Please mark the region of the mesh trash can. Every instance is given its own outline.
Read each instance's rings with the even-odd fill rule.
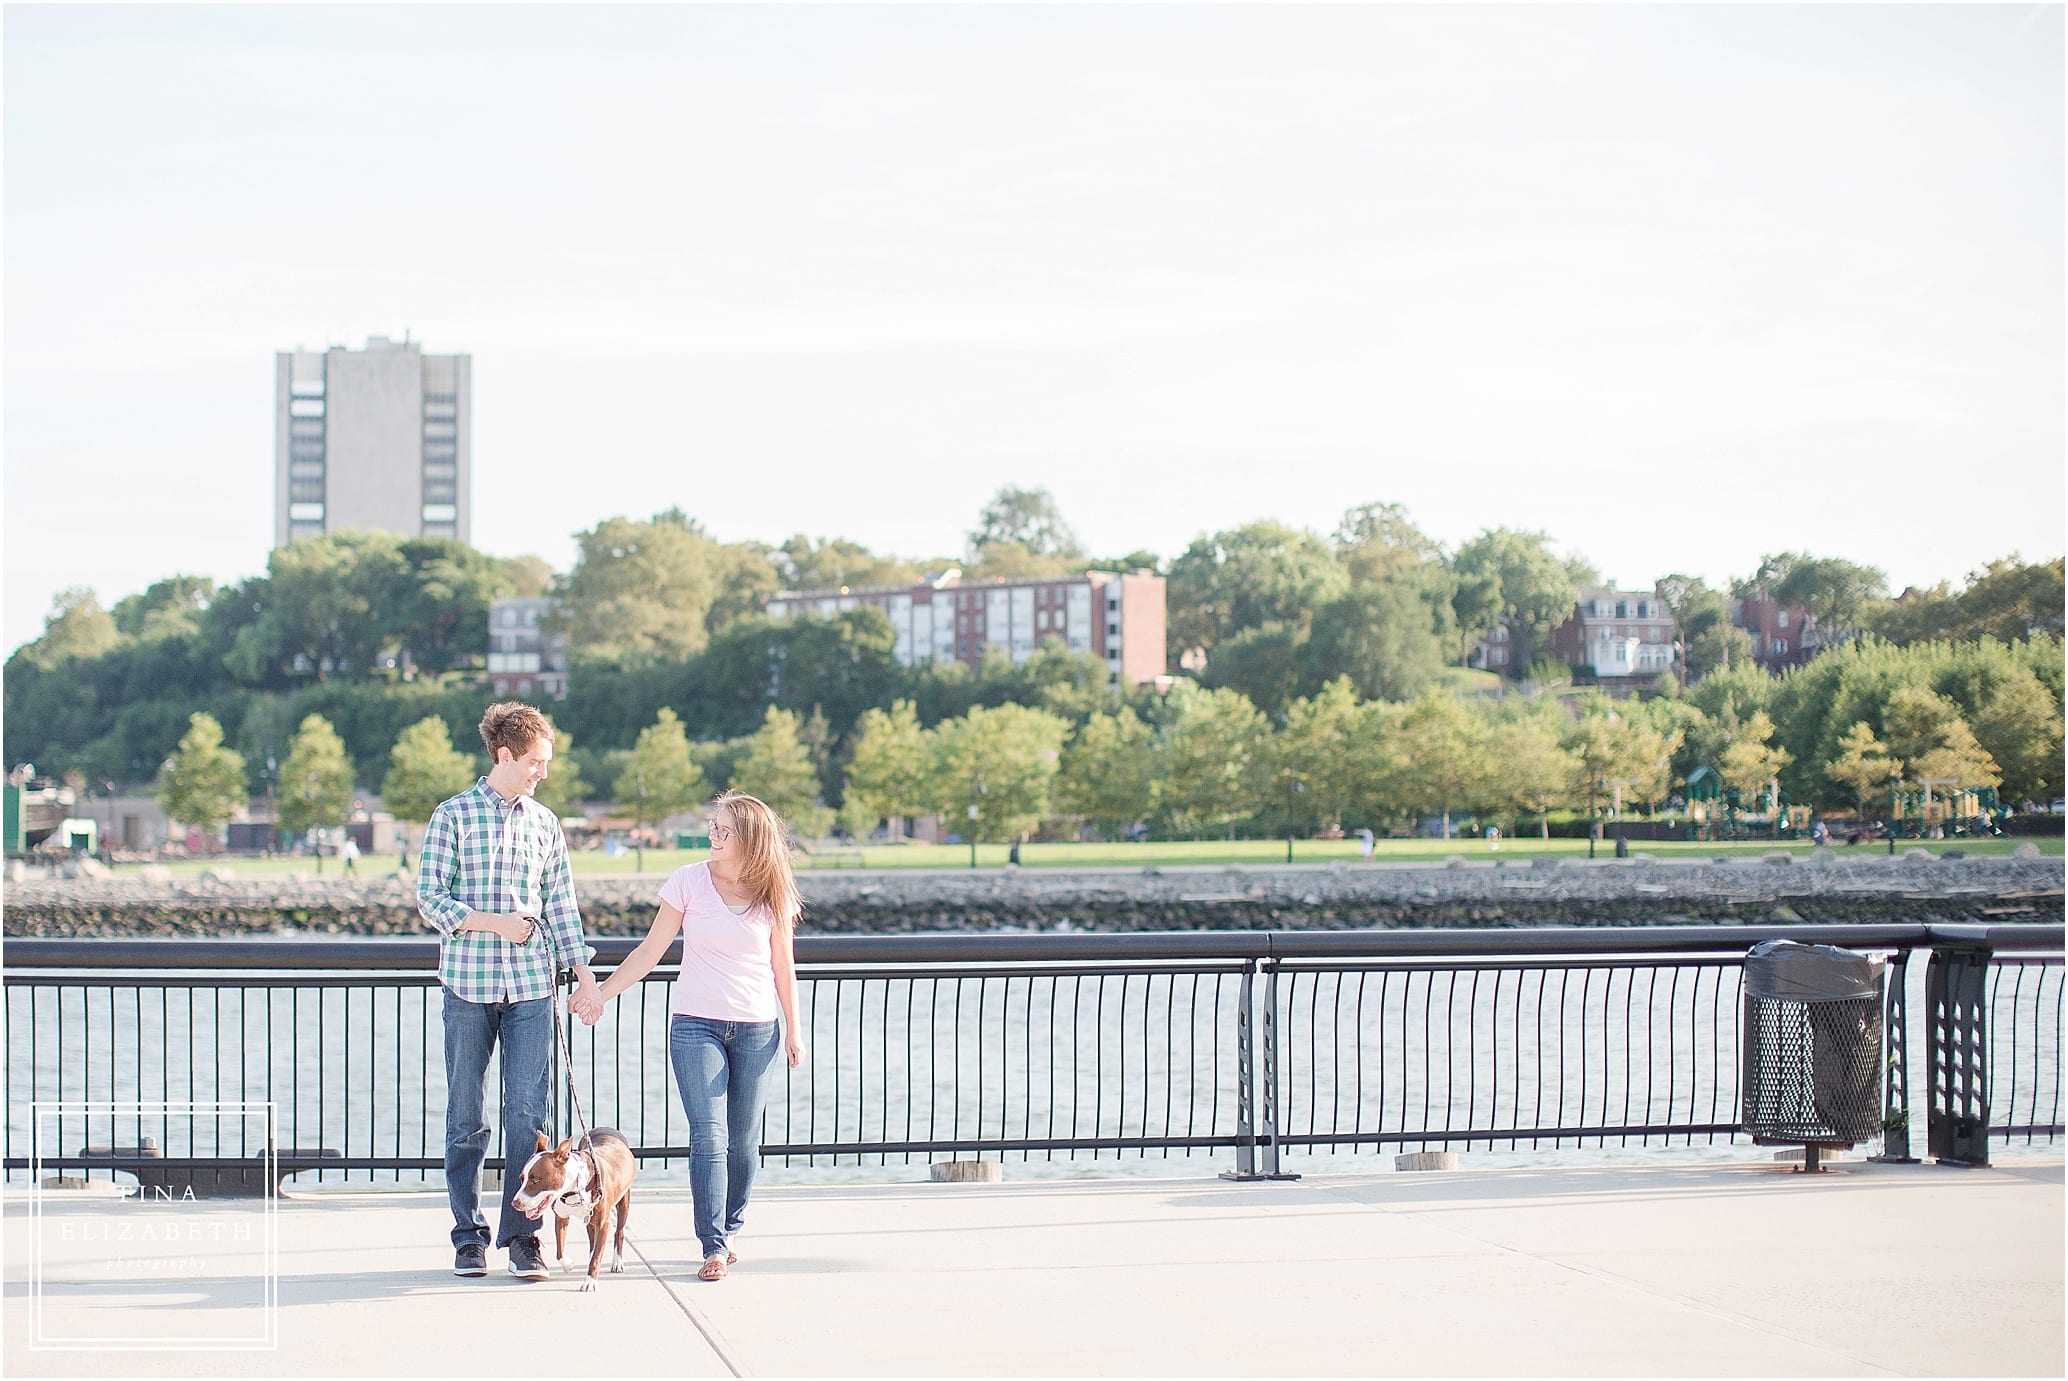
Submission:
[[[1742,1048],[1742,1124],[1756,1144],[1805,1146],[1805,1168],[1814,1168],[1818,1149],[1841,1149],[1879,1136],[1883,1038],[1884,960],[1837,948],[1777,940],[1755,945],[1744,962]]]

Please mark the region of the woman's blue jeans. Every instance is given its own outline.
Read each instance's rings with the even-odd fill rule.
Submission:
[[[690,1173],[695,1230],[705,1257],[725,1254],[729,1239],[740,1230],[759,1159],[759,1125],[765,1100],[767,1077],[780,1046],[779,1024],[727,1022],[676,1014],[670,1027],[670,1059],[687,1120],[691,1146]]]

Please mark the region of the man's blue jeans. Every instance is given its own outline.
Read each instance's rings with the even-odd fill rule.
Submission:
[[[770,1070],[780,1045],[779,1024],[725,1022],[676,1014],[671,1020],[670,1059],[688,1124],[691,1150],[690,1176],[695,1230],[705,1258],[726,1253],[728,1240],[740,1230],[759,1159],[759,1128]]]
[[[495,1240],[497,1247],[540,1231],[541,1219],[522,1216],[513,1205],[523,1166],[536,1149],[536,1137],[544,1128],[549,1087],[553,1021],[551,997],[504,1003],[473,1003],[457,997],[447,988],[443,1001],[445,1070],[447,1091],[445,1172],[454,1224],[451,1235],[455,1248],[470,1242],[488,1245],[488,1224],[479,1209],[479,1176],[492,1134],[483,1110],[487,1065],[500,1040],[505,1169],[500,1217]]]

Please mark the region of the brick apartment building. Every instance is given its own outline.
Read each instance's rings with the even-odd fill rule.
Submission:
[[[1733,624],[1747,632],[1752,641],[1752,656],[1757,663],[1770,670],[1803,664],[1820,652],[1825,644],[1814,618],[1798,606],[1782,605],[1773,596],[1761,591],[1744,598],[1730,600],[1730,616]]]
[[[1095,654],[1105,662],[1112,685],[1151,682],[1165,673],[1165,579],[1145,570],[1123,573],[1091,571],[1076,576],[963,583],[959,570],[953,569],[913,586],[783,592],[768,600],[765,612],[774,619],[806,614],[825,616],[866,605],[884,610],[896,634],[895,654],[902,665],[954,660],[976,668],[990,645],[1004,647],[1015,662],[1024,661],[1051,637],[1061,639],[1070,650]]]
[[[1549,641],[1550,654],[1579,670],[1589,671],[1598,679],[1653,678],[1672,669],[1676,661],[1677,626],[1658,590],[1631,591],[1597,587],[1580,591],[1574,615],[1552,632]]]

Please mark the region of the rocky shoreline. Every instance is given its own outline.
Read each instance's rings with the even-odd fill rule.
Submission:
[[[799,877],[809,906],[802,932],[830,934],[1064,930],[1112,931],[1401,928],[1595,924],[1822,923],[1890,921],[2059,922],[2063,919],[2063,857],[1934,858],[1920,850],[1898,857],[1822,852],[1725,861],[1479,861],[1419,866],[1353,864],[1171,869],[806,872]],[[411,883],[400,875],[240,877],[231,874],[175,879],[162,875],[16,879],[7,887],[1,917],[6,937],[423,934]],[[586,925],[595,935],[640,936],[651,923],[660,875],[578,878]]]

